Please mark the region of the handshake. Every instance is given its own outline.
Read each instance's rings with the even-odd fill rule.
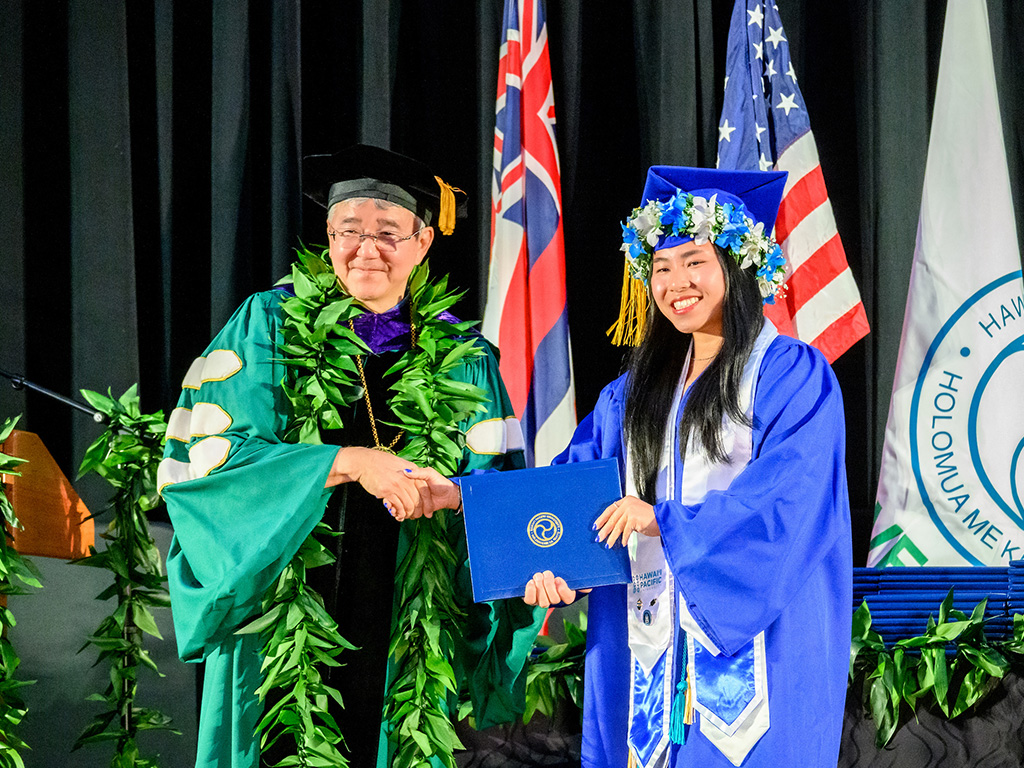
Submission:
[[[369,493],[382,501],[389,513],[398,521],[423,517],[431,518],[438,509],[461,509],[461,492],[459,486],[433,469],[420,467],[391,453],[375,449],[348,445],[338,451],[324,487],[330,487],[347,482],[357,482]]]

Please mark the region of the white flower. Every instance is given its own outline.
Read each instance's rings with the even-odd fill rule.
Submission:
[[[640,239],[653,249],[656,245],[663,232],[661,224],[662,206],[658,201],[652,200],[632,219],[632,224]]]
[[[740,259],[740,268],[745,269],[752,265],[760,268],[762,261],[762,256],[766,249],[767,243],[763,235],[764,226],[762,222],[755,223],[747,217],[746,222],[751,232],[743,238],[742,243],[735,255]]]
[[[709,200],[699,196],[694,196],[688,210],[689,225],[686,231],[693,236],[693,240],[697,245],[701,245],[711,239],[713,235],[717,217],[716,194]]]

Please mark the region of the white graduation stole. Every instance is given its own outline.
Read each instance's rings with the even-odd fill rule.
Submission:
[[[674,581],[666,563],[660,538],[633,534],[629,543],[633,584],[627,587],[627,607],[631,673],[628,737],[629,750],[638,768],[659,768],[667,763],[671,705],[674,694],[675,634],[679,629]],[[695,710],[700,714],[700,730],[734,765],[738,765],[769,727],[764,636],[763,632],[734,657],[715,656],[687,635],[687,665]],[[691,438],[688,442],[683,476],[677,480],[678,453],[677,428],[690,348],[675,395],[661,456],[656,489],[657,502],[676,499],[685,504],[699,504],[710,490],[724,490],[751,460],[752,429],[724,418],[721,443],[732,463],[710,464]],[[752,417],[757,375],[765,352],[778,333],[766,320],[744,369],[738,400],[748,418]],[[627,446],[626,495],[638,495]]]

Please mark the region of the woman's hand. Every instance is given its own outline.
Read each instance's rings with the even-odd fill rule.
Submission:
[[[626,545],[629,537],[634,531],[649,536],[658,536],[660,533],[652,506],[634,496],[626,496],[607,507],[595,521],[594,528],[598,530],[597,541],[607,541],[606,546],[610,548],[619,539],[622,545]]]
[[[451,509],[458,510],[461,506],[462,502],[460,486],[430,467],[418,467],[406,472],[407,477],[415,481],[420,494],[423,515],[430,518],[435,511],[442,509]]]
[[[524,597],[524,602],[530,605],[545,607],[562,603],[568,605],[576,600],[576,591],[569,588],[563,578],[554,576],[553,572],[549,570],[542,573],[535,573],[532,579],[526,585]],[[578,591],[582,594],[592,591],[588,589],[582,589]]]

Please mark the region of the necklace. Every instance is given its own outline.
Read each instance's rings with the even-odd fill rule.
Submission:
[[[356,364],[363,390],[372,433],[375,444],[375,449],[387,452],[394,453],[394,448],[405,434],[405,430],[401,429],[389,445],[383,445],[379,437],[376,420],[374,416],[367,382],[361,355],[355,355]],[[411,346],[416,347],[416,332],[415,325],[410,323]],[[348,324],[351,331],[355,333],[353,320],[349,319]]]
[[[719,353],[721,350],[722,346],[721,343],[714,353],[709,356],[703,357],[693,357],[692,359],[696,362],[703,362],[714,359]]]

